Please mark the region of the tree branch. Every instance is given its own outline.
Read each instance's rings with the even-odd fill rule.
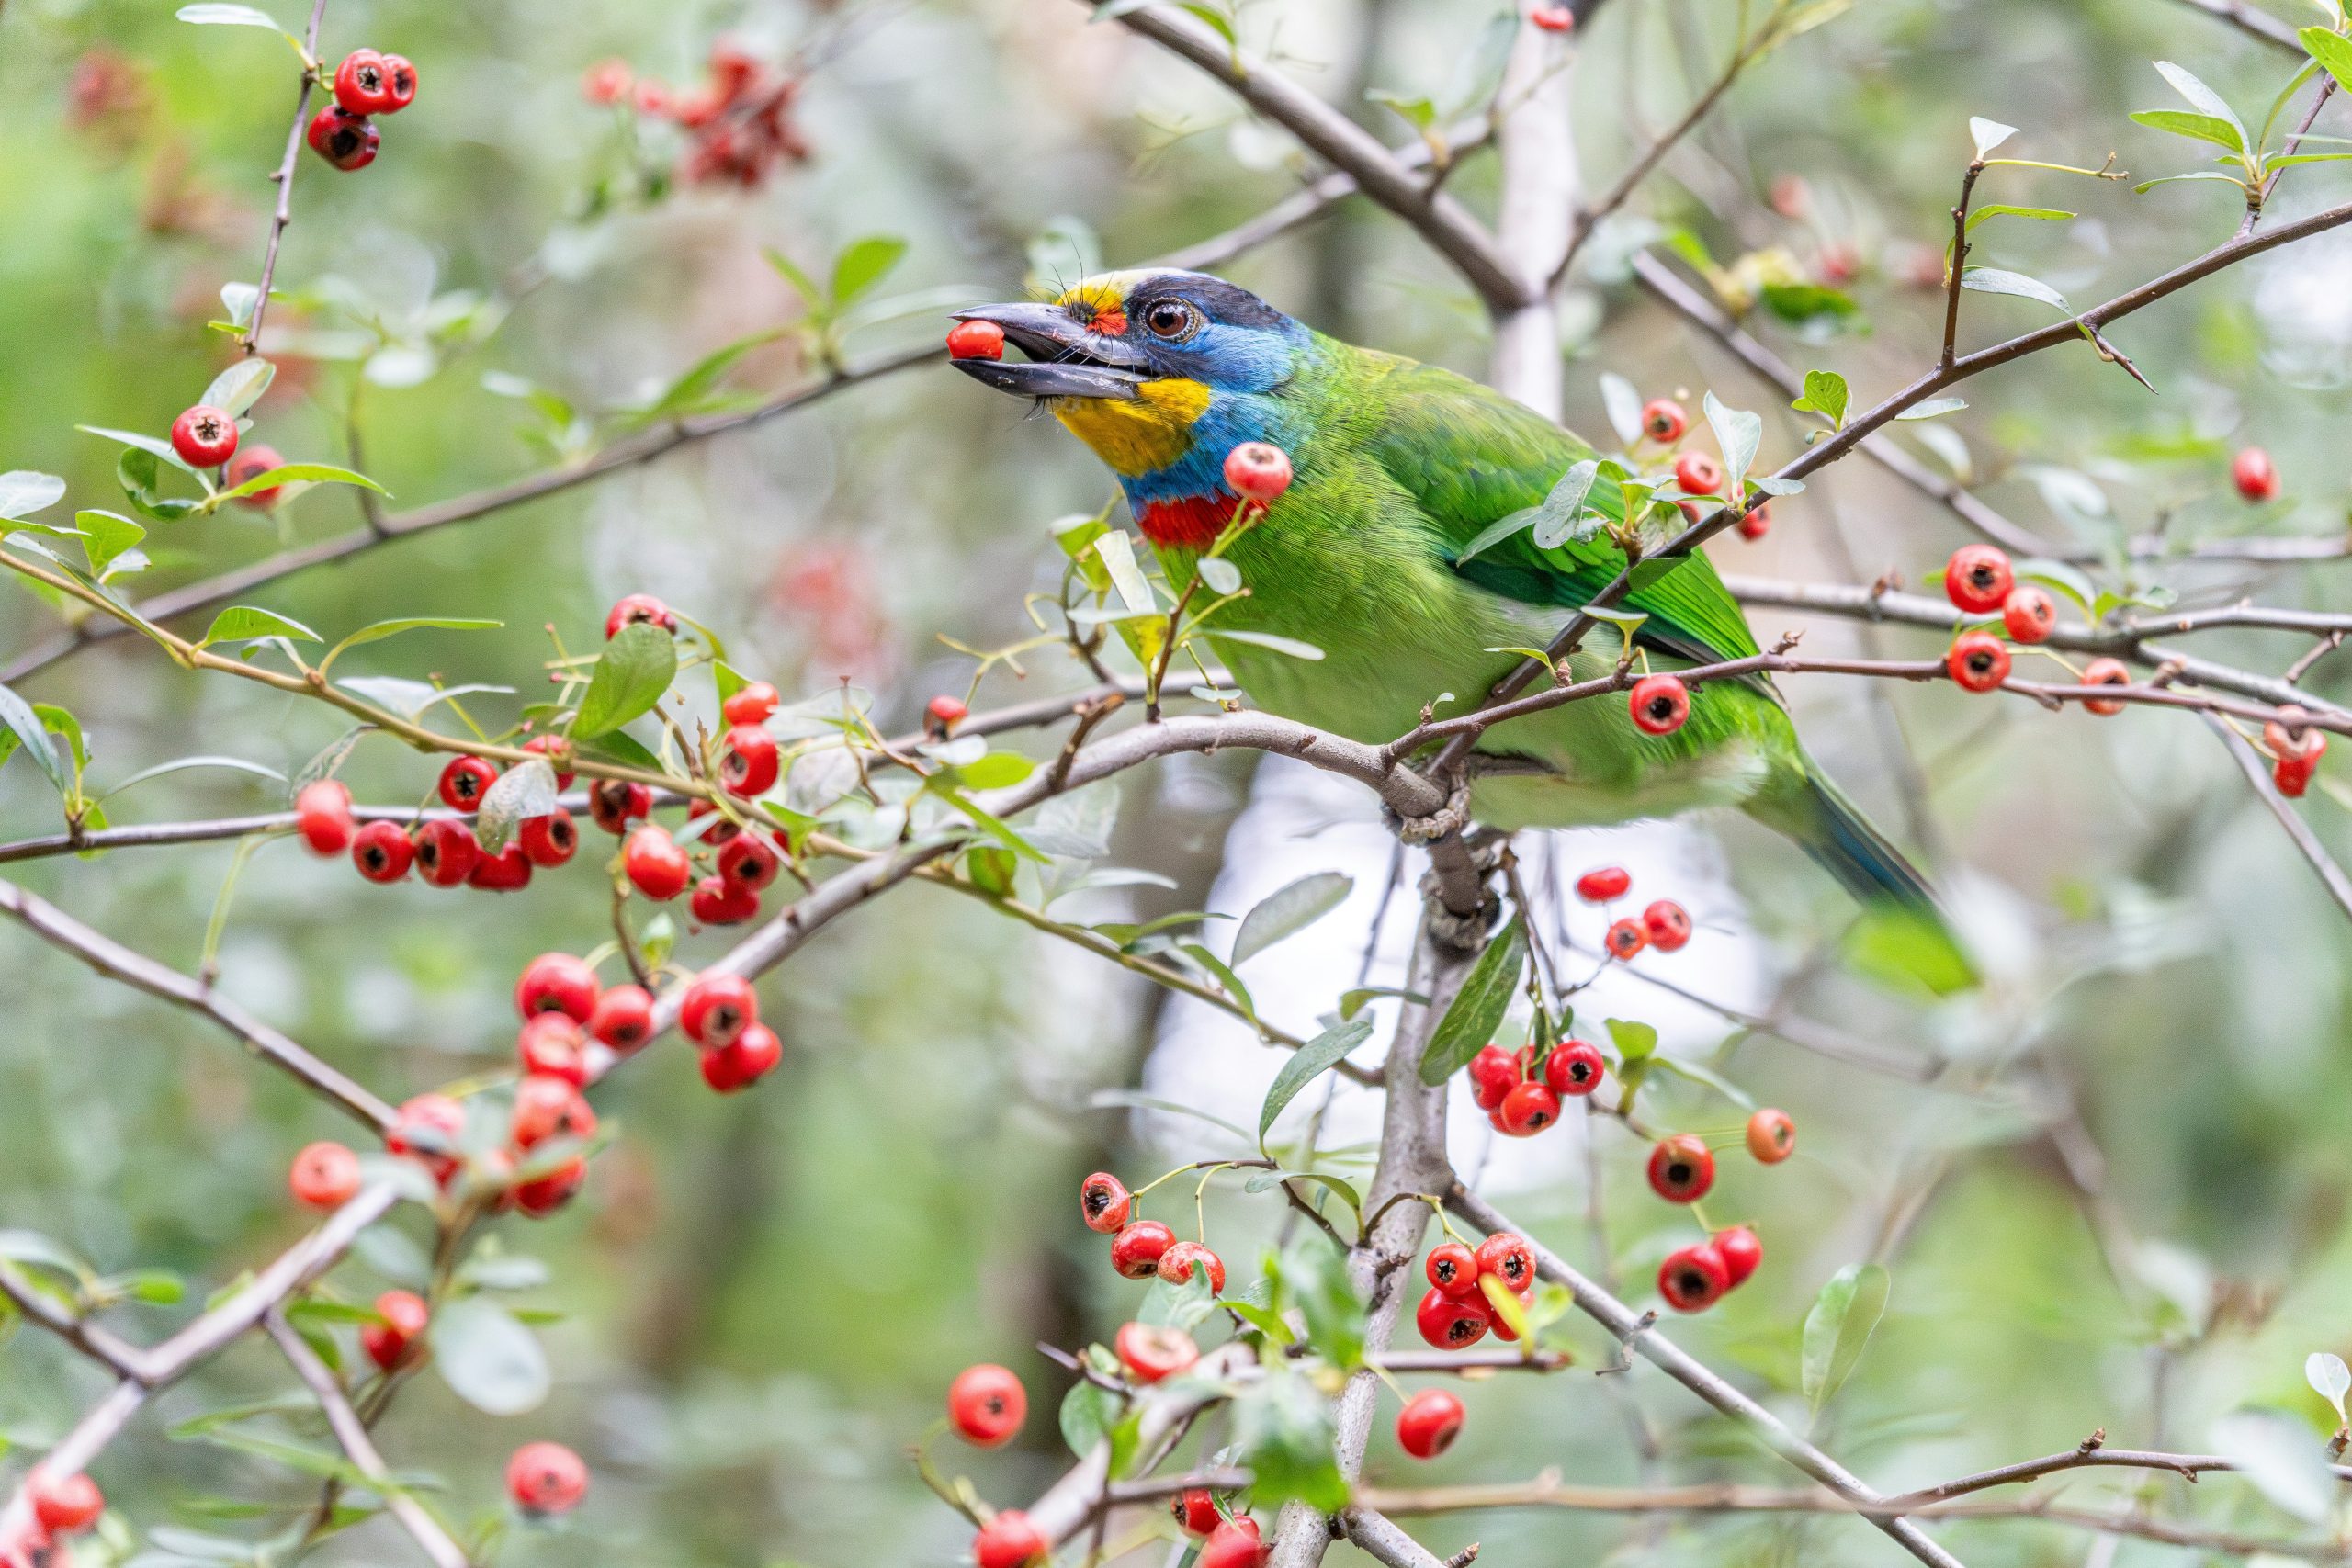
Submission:
[[[2222,739],[2253,790],[2317,874],[2332,898],[2347,916],[2352,918],[2352,878],[2330,854],[2312,829],[2278,789],[2266,761],[2237,730],[2219,716],[2208,714],[2205,721]]]

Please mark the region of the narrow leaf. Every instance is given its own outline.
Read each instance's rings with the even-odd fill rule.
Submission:
[[[1353,886],[1352,879],[1343,874],[1326,872],[1305,876],[1268,896],[1247,913],[1237,932],[1230,964],[1237,966],[1317,920],[1344,901]]]
[[[559,805],[554,769],[545,759],[536,758],[511,767],[492,783],[481,800],[473,830],[484,852],[492,855],[501,854],[523,821],[554,813]]]
[[[67,487],[63,479],[34,470],[11,470],[0,473],[0,519],[19,520],[53,504],[64,495]]]
[[[1974,267],[1964,270],[1962,279],[1962,287],[1976,291],[2021,297],[2043,302],[2071,315],[2071,307],[2058,291],[2037,279],[2014,272],[1984,267]]]
[[[1826,1284],[1807,1315],[1802,1333],[1801,1387],[1816,1416],[1854,1370],[1885,1309],[1891,1283],[1887,1270],[1876,1264],[1845,1266]]]
[[[1726,408],[1710,390],[1703,399],[1703,410],[1719,443],[1727,477],[1727,493],[1737,494],[1759,449],[1764,424],[1760,413]]]
[[[240,605],[224,609],[215,618],[198,646],[209,646],[217,642],[240,642],[272,637],[281,637],[315,643],[324,640],[308,627],[289,618],[258,607]]]
[[[1976,158],[1982,160],[2012,136],[2018,133],[2017,128],[1979,117],[1971,117],[1969,124]]]
[[[1329,1028],[1306,1043],[1286,1062],[1267,1092],[1259,1121],[1259,1137],[1261,1150],[1267,1134],[1281,1113],[1306,1086],[1339,1062],[1372,1035],[1374,1024],[1369,1018],[1360,1018]]]
[[[1516,913],[1481,954],[1434,1030],[1419,1068],[1422,1081],[1432,1086],[1443,1083],[1452,1073],[1466,1065],[1478,1049],[1488,1043],[1506,1015],[1528,959],[1528,940],[1521,917]]]

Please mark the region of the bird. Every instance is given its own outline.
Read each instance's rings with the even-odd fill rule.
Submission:
[[[1269,712],[1370,744],[1410,732],[1425,715],[1469,712],[1529,649],[1539,649],[1628,565],[1616,528],[1577,527],[1547,547],[1530,526],[1506,526],[1543,505],[1573,467],[1600,457],[1590,444],[1528,407],[1460,374],[1321,334],[1235,284],[1201,272],[1148,269],[1097,274],[1050,299],[980,306],[954,313],[959,322],[989,322],[1026,357],[956,356],[956,367],[999,391],[1034,400],[1107,464],[1170,584],[1186,583],[1241,506],[1224,474],[1225,458],[1238,445],[1266,442],[1290,457],[1293,481],[1221,550],[1244,585],[1202,630],[1249,700]],[[1715,807],[1735,807],[1798,844],[1899,938],[1897,964],[1940,992],[1973,984],[1973,972],[1927,878],[1813,761],[1771,680],[1762,674],[1691,685],[1688,720],[1663,736],[1642,731],[1622,697],[1575,701],[1487,728],[1472,757],[1470,815],[1495,829],[1600,826]],[[1628,652],[1658,671],[1741,659],[1760,651],[1744,614],[1702,552],[1645,577],[1618,607],[1641,617],[1626,646],[1603,630],[1567,660],[1574,680],[1608,675]],[[1590,505],[1623,518],[1615,485],[1591,490]]]

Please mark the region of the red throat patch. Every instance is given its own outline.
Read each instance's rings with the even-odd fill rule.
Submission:
[[[1146,536],[1156,546],[1204,551],[1211,546],[1239,507],[1239,497],[1217,494],[1145,502],[1136,519]]]

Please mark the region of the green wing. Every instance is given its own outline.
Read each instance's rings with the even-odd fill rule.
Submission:
[[[1494,593],[1530,604],[1575,608],[1589,603],[1623,570],[1626,557],[1605,534],[1542,549],[1524,528],[1464,561],[1459,558],[1487,527],[1513,513],[1539,505],[1572,464],[1594,455],[1588,444],[1517,402],[1448,370],[1396,361],[1372,389],[1383,416],[1368,440],[1372,457],[1390,479],[1416,498],[1439,536],[1434,544],[1444,561],[1466,580]],[[1697,554],[1626,595],[1625,606],[1646,616],[1635,640],[1700,663],[1749,656],[1759,650],[1743,615],[1705,557]],[[1596,488],[1590,503],[1608,515],[1622,516],[1621,499],[1605,485]]]

